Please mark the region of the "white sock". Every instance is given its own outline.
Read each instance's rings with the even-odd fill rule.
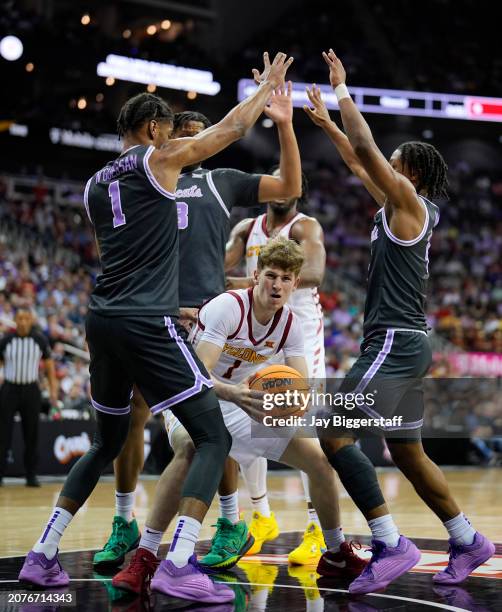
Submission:
[[[248,467],[241,467],[242,474],[247,486],[254,511],[257,511],[265,517],[270,517],[270,508],[267,493],[267,484],[266,480],[268,465],[267,459],[260,457],[252,462]]]
[[[342,543],[346,541],[343,532],[342,527],[332,529],[326,530],[323,529],[323,534],[326,545],[329,550],[333,552],[338,552]]]
[[[384,542],[388,547],[396,547],[399,541],[400,535],[398,529],[393,520],[392,515],[388,514],[368,521],[368,525],[371,530],[373,538]]]
[[[139,544],[139,547],[149,550],[152,554],[157,555],[161,542],[164,532],[155,530],[145,525]]]
[[[171,545],[168,553],[166,559],[172,561],[176,566],[180,568],[186,565],[189,559],[194,552],[195,544],[198,539],[201,527],[201,523],[192,517],[184,516],[179,516]]]
[[[32,551],[39,553],[43,553],[48,559],[52,559],[56,555],[61,537],[64,531],[74,516],[69,512],[59,507],[55,507],[47,524],[40,538],[34,546]]]
[[[300,470],[300,474],[304,491],[305,499],[307,503],[307,508],[308,523],[309,525],[312,521],[320,527],[321,527],[318,515],[316,510],[312,505],[310,494],[309,480],[307,474]]]
[[[119,516],[126,520],[129,523],[133,518],[133,512],[135,497],[135,491],[131,492],[122,493],[122,492],[115,491],[115,515]]]
[[[306,499],[307,503],[311,503],[309,481],[308,477],[306,473],[302,471],[300,471],[300,476],[301,478],[304,491],[305,501]]]
[[[271,515],[270,507],[267,493],[264,496],[258,499],[251,498],[252,508],[253,506],[253,511],[258,511],[263,517],[269,518]]]
[[[473,543],[476,532],[468,520],[462,512],[458,515],[450,520],[444,522],[444,525],[447,530],[450,537],[454,542],[456,544],[460,544],[469,545]]]
[[[252,462],[248,467],[241,466],[241,472],[249,492],[250,498],[259,498],[267,493],[267,475],[268,463],[266,459],[262,457],[259,457]]]
[[[220,516],[229,520],[230,522],[235,523],[239,520],[238,495],[238,491],[236,491],[229,495],[223,496],[219,496]]]

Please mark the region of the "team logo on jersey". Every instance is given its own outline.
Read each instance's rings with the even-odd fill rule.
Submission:
[[[274,348],[275,342],[273,341],[265,341],[265,346],[268,348]]]
[[[268,359],[268,357],[259,354],[254,350],[250,348],[240,347],[235,347],[227,343],[226,342],[223,348],[223,352],[229,355],[233,358],[242,361],[259,364],[262,363]]]
[[[371,234],[371,242],[377,240],[378,236],[378,228],[379,227],[375,226],[374,227]]]
[[[259,256],[261,248],[261,246],[249,246],[246,253],[246,257],[248,257]]]
[[[197,185],[194,185],[189,188],[176,190],[175,195],[176,198],[183,198],[196,197],[198,198],[203,197],[201,190]]]

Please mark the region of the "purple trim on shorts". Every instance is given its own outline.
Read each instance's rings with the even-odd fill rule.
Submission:
[[[196,379],[196,383],[190,388],[186,389],[178,394],[150,408],[151,411],[154,415],[164,410],[169,407],[181,402],[200,392],[202,388],[202,382]]]
[[[176,340],[176,342],[189,364],[191,369],[195,376],[196,380],[200,381],[204,386],[211,387],[213,386],[212,380],[206,377],[201,373],[199,368],[184,341],[177,333],[176,330],[175,325],[169,317],[164,317],[166,326],[171,337]]]
[[[131,409],[130,405],[122,408],[118,408],[108,407],[100,404],[91,398],[91,404],[96,410],[107,414],[120,415],[128,414]]]
[[[146,175],[153,187],[163,195],[171,200],[175,200],[175,194],[172,193],[164,189],[158,182],[152,172],[149,166],[148,159],[155,149],[155,147],[151,146],[144,156],[143,161],[144,170]]]
[[[49,521],[46,528],[40,541],[40,543],[44,543],[49,532],[60,513],[58,509],[53,515]]]
[[[180,519],[178,526],[174,535],[173,540],[170,547],[169,552],[174,551],[175,549],[176,544],[179,538],[179,536],[181,532],[185,522],[184,519]]]
[[[169,334],[176,342],[191,369],[195,379],[194,385],[190,388],[184,390],[176,395],[169,398],[155,405],[150,408],[152,414],[156,414],[199,393],[203,386],[209,388],[213,388],[213,382],[202,374],[198,366],[185,343],[183,339],[177,334],[175,326],[170,317],[165,316],[164,319]]]
[[[394,330],[388,328],[384,344],[378,355],[357,386],[354,393],[359,393],[363,391],[369,383],[380,367],[389,353],[391,349],[394,337]]]

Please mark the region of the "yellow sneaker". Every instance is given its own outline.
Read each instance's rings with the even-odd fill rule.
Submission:
[[[289,563],[297,565],[310,565],[317,564],[322,554],[326,551],[326,547],[322,531],[318,525],[314,522],[309,522],[303,535],[302,541],[299,546],[289,553],[288,558]]]
[[[273,512],[271,513],[270,517],[265,517],[257,511],[253,511],[252,520],[249,526],[249,532],[253,536],[255,541],[252,547],[247,551],[246,555],[253,555],[260,552],[264,542],[272,540],[278,537],[279,533],[279,528]]]
[[[308,601],[314,601],[320,597],[320,593],[317,584],[318,573],[312,568],[296,565],[294,566],[288,566],[288,575],[297,579],[301,586],[303,587],[305,596]]]
[[[242,560],[238,562],[237,566],[244,571],[251,588],[251,593],[252,595],[267,588],[270,594],[273,590],[279,571],[279,567],[275,565],[267,565],[249,561],[247,562]]]

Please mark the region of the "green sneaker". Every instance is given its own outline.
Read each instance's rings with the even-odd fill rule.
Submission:
[[[250,548],[254,542],[254,538],[249,532],[245,521],[241,520],[234,524],[227,519],[219,517],[216,526],[216,532],[212,539],[210,551],[202,558],[199,564],[205,568],[210,568],[227,569],[234,566],[239,560]]]
[[[126,553],[138,547],[140,539],[140,534],[136,519],[133,518],[129,523],[120,516],[114,516],[113,523],[112,532],[108,540],[103,549],[99,551],[94,555],[93,564],[95,568],[101,568],[121,565],[124,561]]]

